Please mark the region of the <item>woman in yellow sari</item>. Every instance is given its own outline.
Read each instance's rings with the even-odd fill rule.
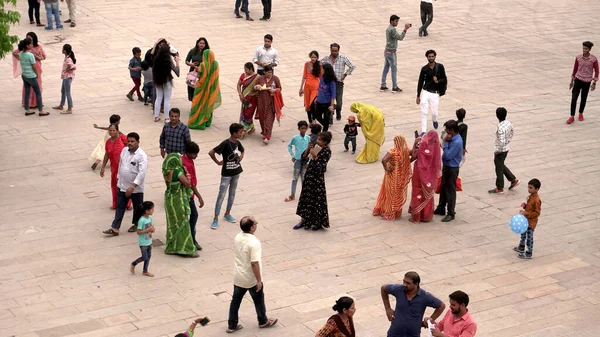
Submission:
[[[194,92],[190,114],[187,126],[191,129],[198,129],[203,130],[212,124],[213,111],[221,105],[221,96],[219,82],[219,66],[212,51],[206,48],[203,53],[203,61],[200,65],[198,73],[198,80]]]
[[[379,195],[373,210],[373,215],[376,216],[380,215],[384,220],[394,220],[400,218],[402,214],[402,210],[407,198],[407,190],[412,176],[411,164],[413,157],[413,151],[408,148],[405,138],[401,135],[394,137],[394,148],[387,153],[382,160],[382,162],[385,172]]]
[[[363,149],[356,159],[357,162],[365,164],[378,161],[381,147],[385,139],[384,130],[384,117],[382,112],[373,106],[357,102],[353,102],[350,108],[352,112],[357,113],[361,129],[366,139],[366,143]]]

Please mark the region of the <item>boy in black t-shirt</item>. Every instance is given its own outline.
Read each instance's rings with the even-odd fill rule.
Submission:
[[[209,152],[209,155],[217,165],[222,166],[221,175],[221,179],[218,196],[216,202],[214,218],[210,229],[218,229],[218,218],[225,194],[229,189],[226,211],[224,215],[225,220],[232,223],[237,223],[236,219],[229,214],[234,202],[236,190],[240,174],[243,171],[240,163],[244,156],[244,148],[239,140],[244,136],[245,131],[243,125],[236,123],[232,123],[229,128],[231,137],[225,140]],[[222,160],[219,161],[214,154],[218,154],[222,156]]]
[[[349,144],[351,141],[352,145],[352,154],[355,154],[356,148],[356,138],[358,134],[358,127],[360,127],[360,124],[356,122],[355,116],[352,115],[348,117],[348,122],[345,126],[344,128],[345,138],[344,143],[345,151],[346,153],[349,149]]]

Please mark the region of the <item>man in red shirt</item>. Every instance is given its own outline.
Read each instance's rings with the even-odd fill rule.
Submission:
[[[477,326],[468,311],[467,306],[469,302],[469,296],[465,293],[459,290],[449,294],[450,310],[446,312],[444,318],[435,324],[435,328],[431,329],[432,336],[437,337],[471,337],[475,336],[477,330]]]
[[[584,120],[583,114],[585,107],[588,93],[591,86],[591,91],[595,90],[598,79],[598,74],[599,70],[598,61],[595,56],[590,54],[590,52],[594,44],[588,40],[583,43],[583,53],[576,56],[570,84],[569,88],[572,89],[572,94],[570,116],[567,121],[567,125],[573,123],[575,119],[575,113],[578,97],[581,92],[581,99],[579,111],[579,122]]]
[[[198,199],[200,209],[204,206],[204,202],[196,186],[197,184],[197,180],[194,162],[198,155],[199,151],[199,146],[194,142],[188,142],[185,146],[185,152],[182,156],[182,162],[187,175],[191,182],[191,187],[193,194],[190,200],[190,219],[189,219],[191,234],[195,245],[198,250],[202,250],[202,248],[197,241],[195,236],[196,234],[196,225],[198,217],[198,212],[194,200],[195,195]]]

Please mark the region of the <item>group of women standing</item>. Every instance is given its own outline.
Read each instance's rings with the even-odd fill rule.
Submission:
[[[434,209],[434,202],[433,198],[441,167],[441,150],[438,135],[434,130],[430,130],[424,137],[417,137],[410,150],[403,135],[396,136],[394,140],[394,147],[383,157],[382,162],[385,172],[379,195],[373,210],[373,216],[380,216],[385,220],[394,220],[401,217],[403,207],[406,201],[408,185],[412,182],[412,192],[409,211],[412,217],[408,220],[414,223],[431,221]],[[411,167],[411,162],[415,162],[413,171]]]

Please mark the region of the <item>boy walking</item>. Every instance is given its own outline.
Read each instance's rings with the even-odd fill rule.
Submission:
[[[295,200],[296,187],[299,177],[303,183],[305,171],[305,163],[302,159],[303,154],[308,147],[311,137],[306,134],[308,127],[308,123],[303,120],[298,122],[297,127],[298,125],[299,134],[293,137],[288,144],[288,150],[292,158],[292,162],[294,163],[293,178],[291,186],[291,194],[283,201],[288,202]]]
[[[134,101],[133,97],[133,93],[136,92],[139,101],[144,101],[140,91],[141,84],[142,68],[141,49],[135,46],[132,50],[133,56],[129,63],[129,67],[130,75],[134,83],[134,87],[131,90],[126,96],[130,101]]]
[[[504,193],[504,175],[508,179],[511,184],[508,189],[511,190],[519,184],[519,181],[505,164],[505,162],[509,149],[509,144],[512,139],[514,132],[511,122],[507,120],[506,121],[507,111],[503,106],[496,109],[496,115],[499,121],[496,133],[496,139],[494,149],[494,160],[496,175],[496,186],[494,189],[487,191],[491,194],[500,194]]]
[[[234,202],[236,190],[240,175],[243,170],[240,163],[244,157],[244,148],[239,140],[244,136],[245,131],[243,125],[236,123],[231,123],[229,130],[231,136],[209,152],[209,156],[217,165],[222,166],[221,179],[218,196],[216,202],[213,222],[210,228],[216,230],[218,227],[218,218],[225,194],[228,189],[228,199],[225,213],[223,218],[227,221],[233,223],[237,221],[230,213],[232,207]],[[215,154],[222,155],[222,161],[216,158]]]
[[[355,154],[356,148],[356,138],[358,134],[358,127],[360,127],[360,123],[356,123],[356,119],[354,115],[350,115],[348,118],[348,122],[344,128],[345,137],[344,142],[345,152],[349,151],[349,143],[352,142],[352,154]]]
[[[513,250],[519,253],[518,257],[522,259],[531,259],[533,251],[533,234],[538,222],[538,219],[541,213],[541,206],[542,202],[538,194],[541,184],[539,180],[534,178],[528,182],[528,189],[529,195],[526,202],[521,205],[522,209],[519,213],[525,216],[528,220],[528,228],[525,233],[521,234],[521,238],[518,246],[514,247]],[[527,246],[527,250],[525,250],[525,243]]]

